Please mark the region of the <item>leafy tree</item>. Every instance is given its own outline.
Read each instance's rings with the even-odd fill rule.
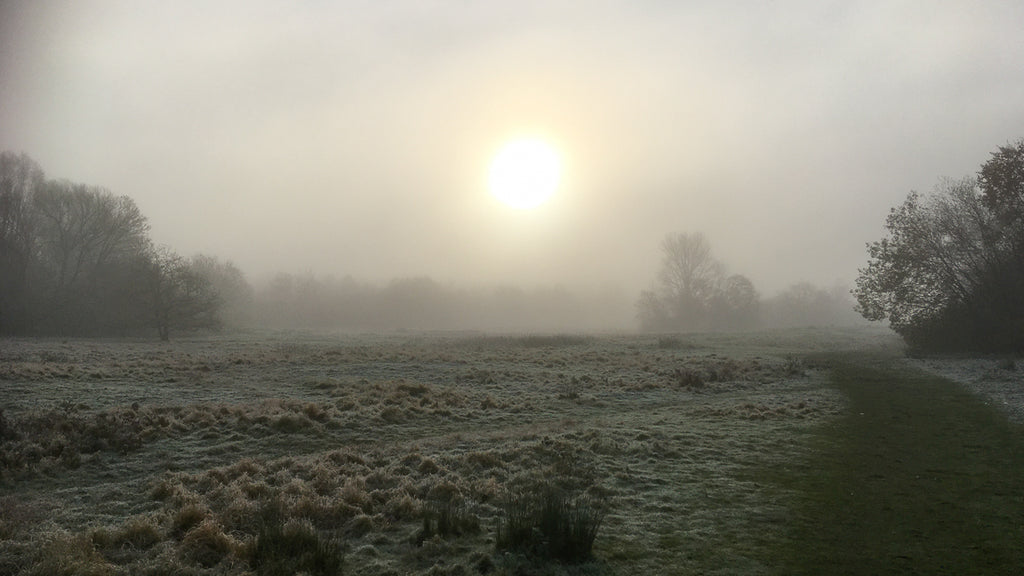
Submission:
[[[1000,314],[1011,321],[1002,323],[1005,338],[1012,338],[1012,334],[1017,334],[1017,348],[1021,347],[1024,331],[1024,138],[1013,144],[1001,147],[980,170],[978,180],[983,202],[993,214],[1000,227],[999,232],[991,241],[998,245],[999,256],[989,266],[986,296],[995,302]]]
[[[1004,226],[1014,226],[1013,230],[1020,234],[1024,228],[1024,138],[1013,144],[1000,147],[998,151],[992,154],[992,158],[983,165],[978,176],[978,184],[985,204]]]
[[[858,311],[868,320],[888,320],[893,329],[915,347],[930,350],[1015,351],[1024,350],[1024,261],[1022,184],[1024,171],[1024,144],[1002,148],[982,168],[978,177],[943,181],[932,195],[923,197],[912,191],[902,205],[892,210],[886,221],[887,238],[868,244],[869,263],[860,273],[855,290]]]

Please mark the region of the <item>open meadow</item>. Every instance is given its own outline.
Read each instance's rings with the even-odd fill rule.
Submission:
[[[23,574],[561,574],[772,574],[773,550],[787,539],[794,492],[772,478],[805,472],[813,430],[843,415],[847,401],[815,358],[828,351],[869,350],[891,356],[900,352],[893,338],[880,330],[838,329],[728,335],[656,336],[331,335],[280,333],[200,338],[163,343],[144,341],[29,339],[4,340],[0,352],[0,573]],[[515,543],[516,520],[551,495],[575,525],[596,532],[592,549],[578,553],[575,564],[546,559],[547,540]]]

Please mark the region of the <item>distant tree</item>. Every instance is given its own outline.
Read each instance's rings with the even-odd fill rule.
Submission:
[[[203,274],[200,268],[167,248],[160,247],[151,250],[145,266],[145,288],[143,295],[149,311],[151,321],[161,340],[169,340],[172,331],[189,331],[220,328],[221,323],[217,314],[220,307],[221,301],[209,277]]]
[[[49,181],[33,195],[34,235],[33,287],[37,312],[47,329],[63,333],[84,334],[105,331],[110,321],[118,315],[120,300],[126,288],[118,281],[129,281],[124,269],[147,249],[149,224],[131,199],[126,196],[115,196],[104,189],[63,181]]]
[[[0,334],[122,335],[155,328],[161,337],[166,339],[172,331],[218,326],[222,299],[242,309],[253,294],[238,268],[204,256],[186,261],[168,249],[154,249],[148,236],[150,224],[130,197],[115,195],[103,188],[61,180],[46,180],[41,168],[27,155],[0,151]]]
[[[636,304],[637,316],[642,330],[650,332],[668,332],[674,329],[672,318],[666,305],[662,297],[654,290],[643,290]]]
[[[217,294],[220,304],[218,315],[222,324],[236,327],[248,324],[254,299],[254,292],[242,271],[231,262],[222,262],[215,257],[206,255],[197,255],[191,259],[191,266],[194,272],[208,281],[213,291]]]
[[[773,327],[796,327],[855,325],[865,322],[854,310],[854,303],[851,299],[849,288],[840,284],[830,288],[819,287],[809,282],[798,282],[765,301],[762,306],[763,319],[766,326]]]
[[[37,163],[26,155],[0,151],[0,334],[8,334],[28,331],[31,326],[31,312],[28,308],[29,290],[29,272],[34,254],[35,232],[35,220],[32,208],[36,192],[42,188],[45,182],[44,173]]]
[[[637,303],[637,316],[644,331],[684,331],[745,328],[755,325],[759,296],[751,281],[743,275],[727,276],[721,262],[714,258],[706,238],[701,233],[682,233],[667,236],[661,244],[662,260],[655,288],[642,293]]]
[[[1021,175],[1024,171],[1024,144],[1001,148],[981,169],[978,178],[942,181],[933,195],[923,198],[913,191],[900,207],[892,209],[886,221],[887,238],[868,244],[869,265],[861,270],[854,293],[859,313],[870,320],[888,320],[891,326],[913,346],[927,350],[1024,351],[1024,242]]]
[[[757,325],[759,320],[760,296],[752,281],[744,275],[734,274],[725,279],[718,300],[715,316],[726,329],[735,330],[749,329]]]

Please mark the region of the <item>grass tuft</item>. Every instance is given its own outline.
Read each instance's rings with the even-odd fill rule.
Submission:
[[[513,551],[540,559],[575,564],[586,562],[592,559],[593,545],[605,515],[604,507],[587,496],[571,498],[563,491],[549,485],[538,491],[514,493],[505,501],[504,516],[499,523],[495,543],[497,551]]]
[[[269,520],[261,527],[253,553],[252,564],[260,576],[289,576],[302,573],[312,576],[334,576],[342,574],[342,555],[338,543],[333,540],[321,537],[315,528],[310,522],[302,520],[291,520],[281,524],[277,521]]]
[[[222,528],[211,519],[207,519],[186,533],[181,544],[181,551],[184,558],[200,565],[205,568],[210,568],[217,565],[225,558],[229,556],[238,545],[235,540],[223,532]]]

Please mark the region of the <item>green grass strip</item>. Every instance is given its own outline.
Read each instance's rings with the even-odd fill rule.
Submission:
[[[896,367],[891,359],[831,357],[834,384],[850,399],[849,414],[821,429],[816,454],[798,474],[791,471],[784,483],[801,495],[791,536],[775,563],[781,574],[986,574],[1024,574],[1024,428],[1008,422],[1005,416],[956,384],[920,371]]]

